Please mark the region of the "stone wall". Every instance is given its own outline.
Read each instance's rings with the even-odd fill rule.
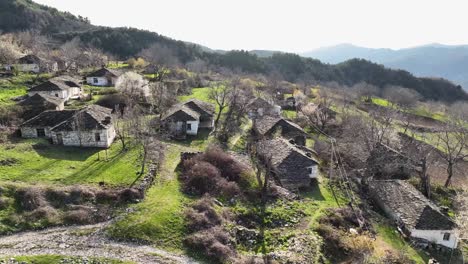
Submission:
[[[51,132],[49,127],[21,127],[21,136],[24,138],[37,138],[37,128],[43,128],[45,131],[45,138],[50,138],[51,136]]]

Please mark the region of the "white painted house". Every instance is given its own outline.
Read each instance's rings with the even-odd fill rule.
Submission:
[[[27,55],[20,58],[13,64],[5,66],[5,69],[10,71],[15,70],[17,70],[21,72],[27,72],[38,73],[47,71],[50,72],[54,72],[58,70],[58,66],[57,62],[44,60],[35,55],[29,54],[31,55]]]
[[[382,209],[399,227],[403,232],[414,240],[416,244],[423,246],[428,246],[431,244],[443,246],[449,248],[457,248],[459,235],[456,223],[413,186],[408,182],[401,180],[373,180],[369,182],[369,192],[372,198]]]
[[[162,120],[174,137],[181,138],[185,138],[186,135],[194,136],[198,134],[199,129],[212,129],[214,125],[213,117],[215,109],[214,105],[195,99],[190,100],[174,106],[164,115]]]
[[[76,99],[80,97],[82,93],[82,88],[79,84],[79,81],[69,76],[62,76],[58,77],[55,77],[43,83],[33,87],[28,90],[28,96],[32,97],[36,94],[40,94],[40,95],[59,98],[65,100],[63,101],[67,101],[70,99]]]
[[[114,86],[119,76],[122,75],[122,72],[112,69],[108,69],[103,67],[103,68],[91,73],[86,76],[86,80],[87,84],[95,86]]]

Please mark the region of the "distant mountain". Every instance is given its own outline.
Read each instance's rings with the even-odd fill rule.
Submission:
[[[442,79],[424,78],[418,78],[406,71],[389,69],[366,60],[354,59],[334,65],[325,64],[315,59],[301,57],[296,54],[262,50],[246,51],[240,50],[226,51],[214,50],[200,45],[172,39],[153,32],[126,27],[116,28],[97,26],[90,24],[88,19],[42,5],[37,4],[30,0],[0,0],[0,32],[15,32],[27,30],[35,30],[47,35],[54,39],[54,43],[59,44],[78,37],[83,43],[100,49],[121,59],[126,59],[137,55],[142,50],[156,43],[163,45],[170,49],[180,62],[184,63],[200,59],[205,60],[210,66],[227,68],[242,72],[268,75],[274,72],[282,76],[285,80],[293,82],[329,82],[333,81],[350,86],[363,81],[382,88],[388,85],[404,86],[419,92],[425,99],[452,102],[458,100],[468,100],[468,95],[461,87]],[[355,57],[352,46],[342,45],[340,49],[351,57]],[[322,49],[323,54],[333,55],[333,50]],[[367,53],[365,48],[359,48],[363,58]],[[431,50],[445,47],[430,46]],[[393,51],[387,49],[384,53]],[[426,55],[426,60],[431,57]],[[342,59],[336,58],[337,62]]]
[[[435,43],[417,47],[397,50],[387,49],[375,49],[356,46],[349,44],[342,44],[330,47],[322,48],[301,54],[302,56],[314,58],[318,59],[324,62],[334,64],[346,61],[353,58],[360,58],[372,61],[383,65],[390,68],[407,70],[417,76],[432,77],[442,77],[461,85],[468,90],[468,45],[450,46]]]

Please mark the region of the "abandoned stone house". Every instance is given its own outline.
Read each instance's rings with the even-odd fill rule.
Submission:
[[[38,115],[43,112],[49,110],[64,110],[64,106],[65,100],[55,97],[48,96],[46,95],[36,94],[32,96],[29,96],[25,99],[19,102],[23,109],[23,113],[22,117],[28,119]]]
[[[259,97],[252,99],[248,104],[246,110],[247,108],[247,114],[250,119],[254,119],[265,116],[280,116],[281,111],[281,107],[260,97]]]
[[[55,77],[45,82],[33,87],[28,90],[28,96],[32,97],[36,94],[41,94],[39,95],[59,98],[65,100],[63,101],[67,101],[70,99],[78,99],[82,94],[82,89],[80,85],[79,86],[79,81],[69,76],[58,76],[60,77]]]
[[[271,170],[274,175],[276,180],[281,186],[291,190],[304,186],[310,186],[311,180],[318,177],[318,162],[315,158],[315,153],[307,148],[295,145],[282,138],[278,138],[276,139],[259,141],[256,146],[257,155]]]
[[[18,59],[17,59],[15,63],[6,66],[5,69],[10,71],[15,70],[23,72],[27,72],[38,73],[48,71],[52,72],[58,70],[58,66],[56,62],[52,61],[48,61],[37,56],[32,54],[31,54],[23,56]]]
[[[110,69],[103,67],[102,68],[98,70],[88,74],[86,77],[86,83],[90,85],[97,86],[114,86],[119,76],[120,76],[124,73],[122,72],[114,69]]]
[[[373,149],[366,161],[365,178],[371,177],[375,179],[383,180],[388,179],[403,179],[401,180],[409,179],[413,175],[417,175],[418,173],[412,161],[406,156],[398,151],[387,146],[383,144],[379,144],[378,146]]]
[[[197,135],[200,129],[206,129],[211,130],[214,125],[214,119],[215,105],[195,99],[192,99],[186,102],[178,104],[169,109],[162,119],[166,127],[172,135],[177,138],[184,138],[188,135]]]
[[[54,110],[46,111],[31,119],[25,122],[21,126],[21,135],[25,138],[50,138],[53,144],[68,146],[91,147],[96,147],[109,148],[115,137],[115,130],[112,122],[111,113],[111,109],[95,105],[91,105],[79,110],[68,110],[56,111]]]
[[[376,180],[368,182],[369,194],[373,200],[387,215],[391,219],[396,222],[401,230],[415,241],[419,246],[427,246],[431,244],[435,244],[450,248],[456,248],[458,243],[458,232],[456,223],[445,214],[434,204],[413,186],[406,181],[400,180]]]
[[[283,118],[279,117],[264,116],[255,120],[254,119],[253,129],[254,133],[261,139],[266,138],[272,138],[277,135],[294,142],[295,144],[305,146],[306,142],[306,137],[307,133],[298,125],[293,122]]]

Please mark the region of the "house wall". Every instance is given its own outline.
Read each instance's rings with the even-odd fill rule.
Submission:
[[[415,229],[411,230],[411,237],[421,238],[431,242],[451,248],[456,248],[458,244],[458,233],[453,230],[419,230]],[[451,235],[449,240],[443,240],[444,234],[446,233],[450,233]]]
[[[28,92],[28,96],[30,96],[30,97],[36,94],[44,95],[46,96],[57,97],[63,99],[68,100],[70,96],[67,90],[59,90],[57,91],[36,91]],[[56,96],[57,95],[59,96]]]
[[[43,128],[45,131],[45,138],[50,138],[51,136],[51,132],[49,127],[21,127],[21,136],[24,138],[37,138],[37,128]]]
[[[99,130],[83,131],[62,131],[52,132],[52,138],[53,144],[58,144],[57,134],[62,134],[63,144],[65,146],[90,147],[101,147],[105,148],[110,147],[115,138],[115,131],[113,125],[108,129]],[[95,141],[95,133],[100,133],[100,141]]]
[[[313,165],[315,166],[311,166],[307,168],[312,170],[312,171],[309,175],[310,178],[313,179],[318,178],[319,173],[318,172],[318,165]]]
[[[214,126],[214,121],[211,117],[211,119],[204,121],[199,122],[198,127],[201,128],[213,128]]]
[[[187,127],[187,131],[185,132],[189,135],[197,135],[198,131],[199,123],[199,121],[187,121],[187,125],[190,124],[191,124],[191,130],[188,130],[188,125]]]
[[[87,76],[86,81],[89,85],[98,86],[107,86],[112,85],[116,82],[113,81],[112,80],[110,84],[108,78],[104,77],[88,77]],[[97,78],[97,80],[99,82],[95,83],[93,82],[94,78]]]
[[[77,87],[73,87],[69,89],[70,98],[71,97],[79,97],[81,94],[81,88]]]

